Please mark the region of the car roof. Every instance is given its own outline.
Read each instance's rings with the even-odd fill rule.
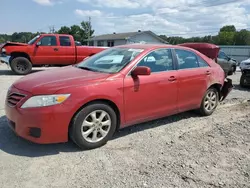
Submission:
[[[165,48],[169,48],[173,47],[173,45],[159,44],[139,44],[136,43],[132,44],[128,44],[116,46],[114,47],[120,47],[129,48],[144,49],[150,49],[163,48],[161,47]]]

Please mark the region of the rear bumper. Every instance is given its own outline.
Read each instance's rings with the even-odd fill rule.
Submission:
[[[220,101],[226,100],[225,99],[232,90],[234,87],[232,83],[232,80],[228,78],[226,78],[226,79],[220,93]]]

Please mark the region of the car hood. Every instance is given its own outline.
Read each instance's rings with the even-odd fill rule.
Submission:
[[[66,67],[61,68],[57,68],[50,70],[42,71],[35,73],[30,74],[16,81],[13,85],[16,88],[30,93],[34,95],[43,94],[52,94],[61,89],[69,88],[70,87],[74,87],[91,84],[91,83],[95,83],[95,84],[99,81],[107,80],[106,79],[111,75],[106,73],[94,72],[85,70],[77,68],[73,66],[68,66]]]
[[[242,63],[250,63],[250,57],[249,59],[242,61]]]
[[[8,42],[4,43],[1,47],[10,46],[26,46],[29,44],[25,43],[13,42]]]

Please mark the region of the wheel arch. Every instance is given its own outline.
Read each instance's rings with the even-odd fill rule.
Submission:
[[[27,58],[31,63],[31,58],[30,57],[27,53],[23,52],[22,52],[14,51],[16,52],[11,52],[10,56],[11,56],[9,60],[9,64],[14,58],[19,57],[23,57]]]
[[[120,111],[117,105],[112,101],[108,99],[100,98],[101,99],[97,99],[89,101],[78,108],[78,109],[73,115],[70,122],[68,129],[68,134],[69,132],[69,131],[72,125],[72,123],[74,119],[79,112],[80,111],[85,107],[92,104],[99,103],[105,104],[110,106],[115,112],[117,116],[117,124],[116,129],[117,131],[120,127],[121,119]]]
[[[215,84],[209,85],[211,86],[207,89],[214,88],[218,91],[219,97],[220,100],[221,96],[221,92],[222,84],[218,83],[213,83]]]

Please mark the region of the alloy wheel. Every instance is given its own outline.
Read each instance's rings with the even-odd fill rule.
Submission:
[[[209,112],[215,109],[216,108],[217,100],[217,96],[215,92],[213,91],[209,91],[211,92],[208,92],[205,98],[205,102],[204,105],[205,109]]]
[[[87,115],[82,124],[81,130],[82,136],[86,141],[91,143],[95,143],[99,142],[107,136],[111,127],[111,118],[109,114],[106,111],[102,110],[96,110]]]

